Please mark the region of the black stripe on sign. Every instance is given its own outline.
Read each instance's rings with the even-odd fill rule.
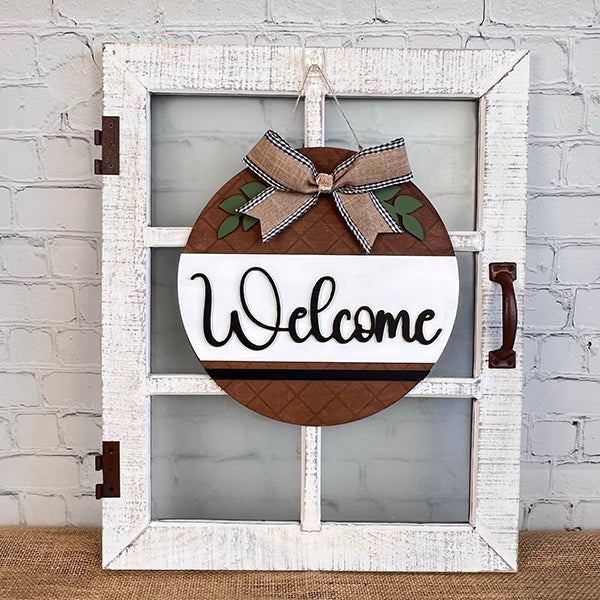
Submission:
[[[401,370],[395,371],[373,370],[350,370],[334,369],[330,370],[300,369],[237,369],[220,368],[207,370],[207,372],[213,379],[238,380],[282,380],[323,381],[333,380],[350,381],[420,381],[428,375],[429,370]]]

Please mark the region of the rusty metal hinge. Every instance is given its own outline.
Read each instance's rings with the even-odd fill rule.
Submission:
[[[96,471],[103,471],[103,483],[96,484],[96,499],[111,497],[120,497],[120,447],[119,442],[108,442],[104,441],[102,448],[102,454],[95,457],[95,465]]]
[[[120,168],[120,128],[119,117],[111,116],[102,116],[102,130],[94,130],[94,144],[102,147],[102,160],[94,160],[94,173],[105,175],[118,175]]]

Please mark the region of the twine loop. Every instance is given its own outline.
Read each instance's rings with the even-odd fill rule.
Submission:
[[[297,96],[296,101],[283,133],[283,137],[287,139],[287,134],[303,93],[309,76],[312,70],[316,70],[324,82],[330,94],[334,100],[341,114],[349,128],[355,141],[359,151],[363,150],[363,146],[361,145],[356,133],[352,126],[339,101],[330,83],[325,74],[319,65],[312,63],[306,71]]]

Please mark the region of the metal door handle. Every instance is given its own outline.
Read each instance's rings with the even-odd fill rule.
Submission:
[[[502,291],[502,346],[498,349],[489,352],[489,368],[515,368],[516,362],[516,356],[513,348],[515,340],[517,327],[517,307],[513,283],[517,277],[516,263],[490,263],[489,268],[489,277],[491,281],[500,284]]]

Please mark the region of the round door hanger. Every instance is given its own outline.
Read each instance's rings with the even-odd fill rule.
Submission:
[[[342,424],[367,417],[395,403],[427,375],[449,341],[457,310],[459,286],[457,262],[447,230],[431,203],[412,181],[409,169],[402,140],[359,151],[325,147],[294,150],[274,132],[268,132],[245,158],[246,167],[220,189],[202,211],[194,225],[179,263],[178,292],[181,315],[190,343],[207,373],[235,400],[262,415],[288,423],[313,426]]]

